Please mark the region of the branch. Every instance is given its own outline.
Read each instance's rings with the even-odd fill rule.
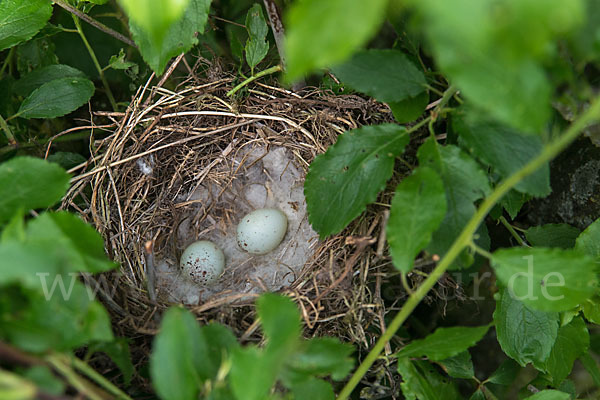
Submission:
[[[281,14],[274,0],[264,0],[264,5],[266,9],[273,34],[283,70],[286,70],[286,58],[284,50],[284,44],[285,30],[281,18]],[[293,89],[296,91],[301,89],[306,85],[304,80],[299,80],[293,84]]]
[[[100,30],[108,34],[130,46],[137,48],[136,44],[130,39],[118,32],[97,21],[86,14],[64,2],[64,0],[53,0],[53,2],[62,8],[75,15],[86,22]]]

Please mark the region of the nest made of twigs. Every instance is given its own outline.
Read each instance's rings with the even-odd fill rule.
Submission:
[[[236,77],[213,67],[207,74],[211,81],[202,80],[192,73],[174,90],[148,84],[140,89],[125,113],[97,112],[96,117],[109,119],[115,127],[106,137],[91,142],[93,157],[84,165],[76,166],[71,188],[63,205],[78,210],[84,219],[94,224],[105,240],[108,255],[121,265],[120,272],[108,277],[115,293],[98,292],[115,319],[115,324],[125,332],[153,333],[156,327],[153,316],[169,304],[164,297],[153,291],[150,273],[156,258],[173,251],[173,232],[179,216],[190,204],[176,202],[177,195],[190,190],[200,176],[227,184],[234,174],[210,174],[216,165],[225,165],[238,146],[254,141],[266,146],[282,146],[292,155],[296,166],[305,175],[312,160],[335,142],[339,134],[363,125],[389,122],[392,118],[387,106],[353,95],[337,95],[320,89],[304,90],[299,93],[261,83],[250,84],[238,104],[225,94],[234,86]],[[298,303],[307,326],[314,335],[329,334],[367,345],[370,339],[366,332],[370,325],[384,330],[381,284],[384,269],[390,264],[384,254],[385,207],[372,207],[341,234],[318,243],[313,254],[290,286],[281,289]],[[229,326],[243,338],[250,338],[255,332],[252,297],[224,292],[189,307],[201,321],[216,320]]]

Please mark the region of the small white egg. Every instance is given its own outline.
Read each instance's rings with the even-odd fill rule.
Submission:
[[[285,214],[278,209],[268,208],[256,210],[244,216],[238,225],[237,230],[237,240],[240,248],[250,253],[262,255],[274,250],[281,242],[286,234],[287,226],[287,218]]]
[[[180,260],[180,265],[183,273],[189,276],[196,284],[207,285],[216,282],[221,273],[223,272],[225,263],[225,257],[222,250],[210,241],[204,240],[191,243],[184,251]]]

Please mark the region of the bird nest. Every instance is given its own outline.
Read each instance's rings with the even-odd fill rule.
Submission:
[[[308,224],[302,186],[311,161],[335,142],[340,133],[364,125],[388,122],[393,118],[385,105],[353,95],[337,95],[322,89],[305,89],[299,93],[261,83],[253,82],[233,99],[227,94],[237,79],[212,64],[200,79],[193,72],[173,91],[163,87],[164,79],[153,86],[149,82],[139,90],[125,113],[96,112],[96,119],[107,119],[108,136],[91,142],[93,158],[73,171],[77,173],[62,206],[79,211],[83,218],[94,225],[104,238],[107,252],[120,266],[120,271],[86,280],[100,288],[99,295],[113,316],[115,328],[125,334],[155,332],[157,317],[163,309],[174,303],[184,304],[202,321],[216,320],[229,326],[241,337],[249,338],[255,334],[253,301],[261,292],[270,291],[285,293],[297,302],[307,326],[314,335],[333,335],[366,345],[370,340],[366,332],[373,323],[378,331],[384,328],[380,270],[390,264],[383,254],[384,207],[372,207],[341,234],[321,241]],[[271,255],[255,256],[243,252],[232,243],[231,234],[243,214],[264,206],[279,208],[289,217],[288,231],[282,244]],[[187,243],[199,239],[210,239],[224,248],[228,265],[215,287],[196,286],[180,274],[178,259]]]

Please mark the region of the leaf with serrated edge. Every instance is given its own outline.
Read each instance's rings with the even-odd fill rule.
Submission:
[[[34,91],[23,101],[17,114],[23,118],[53,118],[67,114],[75,110],[84,104],[90,99],[94,92],[95,88],[92,82],[86,78],[76,77],[67,77],[53,80],[44,84]]]
[[[266,55],[269,48],[269,44],[265,39],[268,32],[268,27],[264,18],[261,5],[256,2],[250,9],[247,14],[246,21],[246,26],[248,31],[249,37],[246,43],[245,49],[247,62],[253,72],[255,66],[259,64]]]
[[[315,69],[329,66],[343,61],[377,32],[381,23],[385,20],[385,13],[388,2],[384,0],[372,0],[368,1],[360,0],[307,0],[293,3],[285,17],[286,35],[284,48],[287,59],[287,79],[291,80],[296,79]]]
[[[438,362],[449,376],[456,378],[469,379],[474,378],[474,369],[470,354],[468,350],[466,350],[452,357],[441,360]]]
[[[433,233],[431,243],[426,247],[430,253],[444,255],[472,216],[476,210],[474,202],[488,195],[491,191],[488,177],[475,160],[466,153],[456,146],[451,145],[441,146],[429,138],[418,150],[419,165],[432,167],[439,174],[442,179],[446,193],[447,211],[444,219],[437,230]],[[480,237],[475,241],[479,246],[484,246],[485,225],[482,225],[477,233]],[[460,257],[451,268],[463,268],[468,266],[467,257]]]
[[[157,45],[160,45],[169,28],[179,20],[185,12],[190,0],[118,0],[130,19],[145,30]]]
[[[348,61],[332,68],[332,72],[345,84],[358,91],[373,97],[382,102],[399,102],[421,95],[425,90],[426,81],[424,75],[401,51],[386,49],[384,50],[365,50],[356,54]]]
[[[392,176],[395,157],[402,153],[409,140],[409,136],[403,127],[394,124],[372,125],[345,132],[339,137],[337,143],[330,147],[327,152],[317,157],[312,163],[304,185],[304,192],[306,197],[310,223],[322,238],[340,231],[365,210],[366,205],[374,201],[378,193],[384,189],[387,181]]]
[[[576,249],[581,251],[597,260],[600,259],[600,219],[598,219],[591,224],[577,237],[575,247]]]
[[[34,157],[17,157],[0,164],[0,222],[8,220],[20,207],[24,210],[35,209],[52,206],[60,200],[68,188],[70,176],[58,165]]]
[[[397,358],[406,357],[418,357],[425,356],[434,361],[440,361],[458,354],[466,350],[476,344],[485,334],[489,330],[489,326],[483,326],[479,327],[461,327],[439,328],[433,333],[423,339],[414,340],[400,350],[397,354]]]
[[[392,201],[389,220],[386,229],[386,233],[394,266],[403,272],[407,273],[412,269],[415,256],[428,245],[431,239],[432,232],[436,230],[442,221],[446,213],[446,198],[443,183],[436,172],[428,167],[418,167],[412,175],[404,179],[398,186]]]
[[[499,344],[504,352],[524,367],[529,363],[543,363],[549,356],[558,334],[559,317],[558,313],[533,310],[520,301],[513,298],[507,289],[503,289],[500,298],[496,304],[496,309],[493,315]]]
[[[528,241],[532,246],[541,247],[556,247],[564,249],[573,248],[580,232],[577,228],[567,224],[544,224],[546,225],[534,226],[529,228],[525,231],[525,235]]]
[[[289,366],[294,370],[314,375],[320,375],[331,374],[333,380],[340,380],[346,377],[353,367],[354,361],[350,356],[353,351],[353,347],[346,343],[341,342],[336,338],[326,337],[314,338],[304,343],[302,350],[294,355],[290,360]]]
[[[40,30],[41,30],[52,15],[52,6],[49,0],[2,0],[0,3],[0,51],[18,44],[31,38]]]
[[[491,259],[498,280],[508,287],[515,297],[534,309],[545,311],[564,311],[576,306],[592,296],[597,285],[596,268],[594,260],[578,251],[552,248],[537,248],[513,248],[496,250]]]
[[[465,115],[457,114],[452,120],[452,126],[459,135],[459,143],[477,158],[491,167],[505,178],[516,172],[542,151],[543,147],[542,139],[538,136],[526,135],[513,128],[487,118],[481,117],[467,108]],[[546,196],[551,192],[549,163],[545,163],[532,174],[526,177],[516,184],[515,189],[521,192],[540,197]]]
[[[210,7],[210,0],[190,0],[183,17],[174,23],[169,27],[161,44],[155,43],[150,35],[138,25],[134,21],[130,21],[130,30],[142,56],[146,62],[158,75],[162,74],[167,64],[171,58],[189,50],[198,43],[197,36],[202,34],[207,20]]]
[[[77,69],[66,65],[56,64],[58,65],[51,65],[35,70],[16,81],[13,87],[14,92],[19,95],[25,97],[29,96],[34,90],[46,83],[56,79],[74,77],[85,77],[84,73]]]
[[[537,366],[543,368],[549,375],[550,378],[556,387],[569,375],[572,369],[574,361],[582,355],[587,353],[590,340],[588,331],[585,323],[581,317],[576,317],[567,325],[560,327],[556,341],[548,358],[544,364]]]
[[[404,358],[398,360],[398,371],[402,378],[401,388],[404,396],[409,400],[425,399],[430,400],[457,400],[461,398],[454,383],[443,377],[427,362],[418,360],[414,361]]]

